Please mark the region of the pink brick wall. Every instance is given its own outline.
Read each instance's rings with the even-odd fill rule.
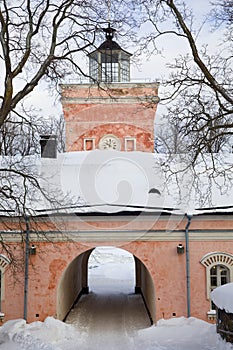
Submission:
[[[84,151],[84,138],[95,138],[95,148],[98,148],[98,144],[101,137],[110,133],[118,137],[121,141],[122,146],[121,150],[124,151],[124,137],[136,137],[137,150],[142,151],[153,152],[154,148],[154,121],[157,103],[150,105],[145,101],[146,95],[149,98],[157,96],[158,90],[157,84],[153,88],[151,84],[139,84],[132,88],[130,84],[121,84],[120,86],[113,89],[102,90],[95,87],[88,88],[87,86],[79,85],[68,85],[63,87],[62,92],[62,102],[64,115],[66,122],[66,151]],[[140,101],[143,97],[144,102]]]
[[[156,319],[172,317],[174,313],[178,316],[187,316],[186,283],[186,275],[185,254],[179,255],[176,250],[177,245],[182,242],[184,245],[184,231],[186,220],[181,221],[176,228],[179,232],[183,232],[182,239],[174,239],[175,232],[166,232],[167,219],[162,218],[155,223],[155,229],[163,230],[165,240],[146,241],[146,237],[140,241],[118,242],[103,240],[99,242],[42,242],[35,242],[38,253],[34,256],[30,256],[29,275],[28,316],[28,321],[43,320],[49,315],[56,316],[57,290],[62,274],[71,262],[82,253],[97,246],[115,246],[127,250],[140,260],[147,268],[152,278],[155,291],[155,301]],[[207,321],[207,312],[210,308],[210,303],[206,296],[206,270],[200,261],[205,254],[218,251],[233,254],[233,239],[226,239],[221,235],[215,240],[208,240],[203,232],[203,239],[193,237],[193,233],[197,228],[208,229],[221,228],[221,230],[232,228],[232,219],[221,220],[221,217],[208,219],[198,217],[193,219],[190,229],[190,259],[191,315]],[[23,317],[23,291],[24,273],[23,269],[13,276],[8,269],[5,275],[5,297],[2,310],[6,315],[5,320]],[[119,227],[119,221],[115,222],[113,217],[109,223],[103,216],[103,221],[92,221],[91,224],[79,221],[75,224],[73,220],[71,227],[78,229],[87,227],[89,231],[92,224],[93,232],[98,228]],[[132,221],[128,228],[132,228],[139,223]],[[18,252],[23,253],[18,244]]]

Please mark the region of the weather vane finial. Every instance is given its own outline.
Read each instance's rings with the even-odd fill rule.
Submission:
[[[117,31],[115,29],[111,27],[110,23],[111,19],[110,20],[111,4],[111,0],[109,0],[107,1],[108,9],[108,26],[107,28],[103,28],[103,32],[104,31],[106,35],[106,39],[108,40],[112,40],[115,32]]]
[[[110,27],[110,18],[111,4],[111,0],[108,0],[108,21]]]

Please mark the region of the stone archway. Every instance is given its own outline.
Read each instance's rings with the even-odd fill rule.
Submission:
[[[60,320],[64,320],[74,305],[81,296],[83,294],[88,293],[88,259],[93,249],[91,249],[86,251],[78,256],[71,262],[63,273],[58,286],[57,291],[57,318]]]
[[[152,324],[156,322],[156,318],[155,299],[155,290],[153,280],[147,268],[142,262],[141,260],[134,256],[136,269],[135,267],[135,270],[136,278],[135,293],[139,293],[141,294],[145,304],[151,323]]]
[[[88,262],[90,255],[95,248],[95,247],[82,253],[73,260],[64,271],[60,280],[57,290],[57,318],[60,320],[65,320],[67,316],[73,307],[78,301],[81,296],[89,292],[88,281]],[[141,294],[151,323],[155,323],[155,290],[152,278],[147,268],[140,259],[133,255],[135,263],[135,293]]]

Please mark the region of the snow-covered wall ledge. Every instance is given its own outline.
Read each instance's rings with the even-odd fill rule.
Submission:
[[[220,309],[224,310],[229,313],[233,313],[233,283],[229,283],[224,285],[223,285],[215,289],[211,292],[211,298],[215,305]]]
[[[211,294],[211,298],[217,307],[217,332],[220,333],[221,337],[227,341],[233,343],[233,283],[229,283],[215,289]]]

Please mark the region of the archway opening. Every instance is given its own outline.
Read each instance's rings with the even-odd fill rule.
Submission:
[[[124,293],[133,294],[135,291],[136,280],[135,275],[135,263],[134,256],[127,251],[122,249],[109,246],[102,246],[94,249],[90,255],[88,262],[88,285],[91,292],[103,294],[104,293]]]
[[[136,330],[151,326],[151,321],[146,303],[147,293],[145,299],[142,294],[147,288],[142,277],[144,270],[139,261],[130,253],[122,249],[108,246],[102,246],[94,249],[90,254],[88,258],[87,268],[88,294],[81,296],[67,317],[65,322],[75,325],[80,331],[85,324],[91,339],[97,334],[103,334],[103,338],[108,334],[115,334],[113,335],[120,338],[126,333],[130,333]]]
[[[83,318],[88,317],[94,314],[105,318],[112,317],[116,309],[123,310],[124,315],[128,313],[129,319],[135,319],[135,313],[140,309],[139,316],[144,314],[144,326],[155,322],[155,291],[153,281],[149,271],[142,261],[130,253],[121,249],[112,247],[100,247],[87,250],[75,258],[64,270],[57,289],[57,318],[73,324],[72,318]],[[103,309],[108,313],[105,317],[103,314]],[[84,317],[81,310],[85,310],[85,315]],[[70,319],[71,313],[73,315]],[[102,323],[97,320],[96,322]]]

